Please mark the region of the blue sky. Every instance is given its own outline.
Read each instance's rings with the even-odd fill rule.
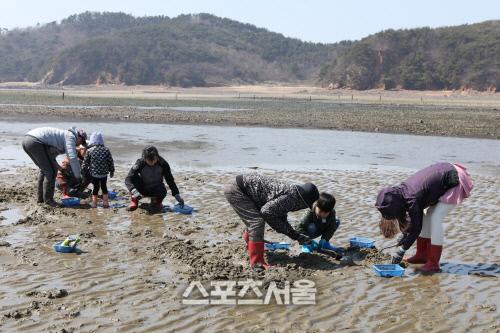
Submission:
[[[166,15],[171,17],[183,14],[205,12],[259,26],[288,36],[316,42],[333,42],[358,39],[385,29],[394,29],[427,26],[432,27],[475,23],[491,19],[500,19],[500,0],[442,0],[424,0],[414,1],[394,0],[364,1],[311,0],[307,1],[291,0],[251,0],[247,1],[227,0],[94,0],[0,0],[0,27],[11,29],[15,27],[23,27],[60,20],[72,14],[88,11],[120,11],[138,16],[153,15]]]

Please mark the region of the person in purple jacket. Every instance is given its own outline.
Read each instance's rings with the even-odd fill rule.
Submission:
[[[406,260],[411,264],[425,264],[417,270],[423,273],[432,273],[440,271],[439,261],[441,257],[444,238],[442,222],[446,215],[455,207],[468,197],[473,187],[473,183],[465,168],[461,165],[448,163],[437,163],[419,171],[400,184],[382,189],[379,193],[375,205],[382,215],[380,226],[381,233],[387,238],[392,238],[401,230],[403,235],[398,242],[399,247],[392,260],[394,264],[400,263],[406,251],[417,241],[417,249],[415,255]]]

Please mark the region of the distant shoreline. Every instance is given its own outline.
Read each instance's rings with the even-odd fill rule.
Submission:
[[[0,90],[0,117],[21,117],[51,119],[107,120],[183,124],[245,126],[254,126],[284,128],[302,128],[425,135],[500,139],[500,93],[469,95],[450,93],[446,96],[441,92],[349,91],[345,90],[332,92],[322,88],[307,86],[239,86],[215,88],[169,88],[158,86],[122,87],[73,87],[60,90],[14,89]],[[62,92],[66,95],[63,101]]]

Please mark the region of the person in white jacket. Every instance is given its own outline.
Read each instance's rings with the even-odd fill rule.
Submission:
[[[82,145],[86,146],[87,135],[84,130],[73,127],[65,130],[49,127],[42,127],[31,130],[26,134],[22,144],[24,150],[40,170],[38,181],[38,185],[37,202],[47,204],[53,207],[59,206],[53,199],[54,195],[55,180],[57,173],[59,167],[56,160],[57,155],[66,154],[69,160],[71,168],[76,179],[80,182],[82,177],[76,147]]]

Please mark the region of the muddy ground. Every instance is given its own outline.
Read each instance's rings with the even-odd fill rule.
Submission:
[[[226,203],[222,191],[224,183],[232,180],[235,174],[227,171],[176,171],[177,182],[188,204],[199,210],[191,216],[168,213],[151,215],[142,209],[131,213],[122,208],[108,209],[71,208],[55,209],[37,205],[34,201],[35,171],[29,168],[20,168],[13,174],[4,173],[0,180],[0,263],[2,267],[0,275],[0,330],[31,332],[180,332],[222,331],[285,332],[375,331],[379,332],[414,331],[494,332],[500,330],[498,264],[499,177],[476,175],[474,195],[448,217],[443,273],[426,277],[413,273],[413,267],[408,267],[404,278],[382,279],[374,275],[370,264],[389,261],[390,251],[382,253],[372,249],[367,255],[359,254],[356,266],[344,266],[329,256],[318,254],[301,254],[296,243],[290,252],[267,252],[267,259],[275,267],[268,272],[254,273],[248,269],[244,244],[241,238],[242,224]],[[373,237],[379,249],[392,244],[377,234],[377,215],[373,208],[376,190],[386,183],[393,183],[407,175],[403,172],[361,171],[287,172],[259,170],[272,176],[299,181],[314,179],[320,188],[332,191],[337,197],[337,211],[342,222],[333,240],[334,245],[348,246],[348,239],[354,235]],[[265,289],[272,281],[280,285],[302,279],[314,280],[317,288],[316,305],[307,306],[270,304],[258,306],[184,305],[182,294],[190,281],[244,280],[248,277],[262,282]],[[52,244],[65,238],[69,234],[80,234],[82,240],[78,254],[58,254],[51,249]],[[120,167],[109,185],[122,196],[126,195],[123,184],[126,169]],[[286,237],[267,229],[266,238],[275,241],[287,241]],[[299,215],[293,213],[290,218],[295,222]],[[113,202],[126,204],[124,198]],[[163,203],[172,203],[171,197]]]

